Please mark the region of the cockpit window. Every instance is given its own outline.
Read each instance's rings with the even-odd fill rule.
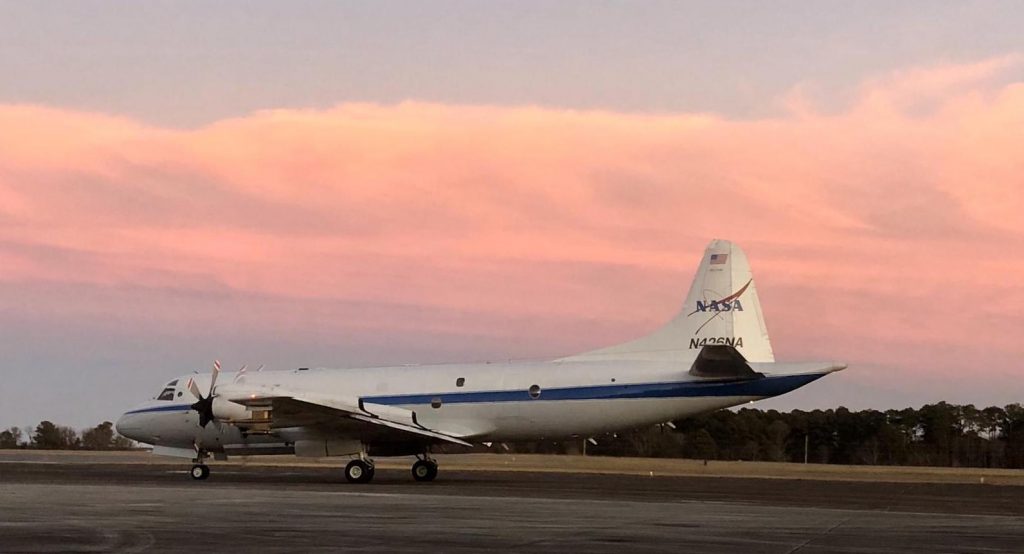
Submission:
[[[177,383],[177,379],[167,384],[160,394],[155,398],[158,400],[171,401],[174,397],[175,387]]]

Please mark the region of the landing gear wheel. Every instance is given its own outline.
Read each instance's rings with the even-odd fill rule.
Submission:
[[[197,464],[192,467],[190,473],[191,477],[195,480],[203,480],[207,479],[210,473],[209,467],[204,464]]]
[[[412,465],[412,473],[414,480],[421,482],[427,482],[432,481],[436,478],[438,471],[437,463],[431,460],[419,460]]]
[[[372,480],[374,473],[374,468],[372,464],[360,459],[356,459],[348,463],[345,469],[345,478],[351,483],[367,483]]]

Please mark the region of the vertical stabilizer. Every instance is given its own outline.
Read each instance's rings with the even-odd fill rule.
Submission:
[[[751,270],[746,255],[737,245],[725,240],[713,240],[706,249],[682,309],[674,319],[650,335],[625,343],[566,358],[570,360],[631,359],[692,361],[705,345],[733,345],[749,362],[773,362],[774,358]]]

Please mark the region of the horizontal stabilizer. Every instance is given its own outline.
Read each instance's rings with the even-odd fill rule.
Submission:
[[[818,362],[754,363],[748,364],[756,371],[762,371],[767,374],[774,375],[824,374],[843,370],[847,368],[847,364],[840,362],[831,361],[833,362]]]
[[[720,379],[755,379],[764,377],[764,375],[753,370],[739,351],[732,346],[720,345],[706,345],[700,351],[690,370],[690,374],[696,377]]]

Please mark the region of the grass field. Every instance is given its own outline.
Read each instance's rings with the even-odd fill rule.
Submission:
[[[449,454],[436,456],[443,470],[599,473],[669,476],[696,476],[734,478],[807,479],[886,482],[922,482],[1009,485],[1024,486],[1024,470],[968,468],[866,466],[857,466],[729,461],[704,461],[681,459],[624,458],[518,454]],[[7,450],[0,452],[0,462],[77,463],[189,463],[185,460],[154,456],[147,452],[111,452]],[[259,457],[236,457],[226,462],[211,462],[216,464],[258,466],[343,466],[347,458],[308,459],[289,456],[263,456]],[[402,468],[410,466],[412,458],[380,458],[376,462],[381,468]]]

